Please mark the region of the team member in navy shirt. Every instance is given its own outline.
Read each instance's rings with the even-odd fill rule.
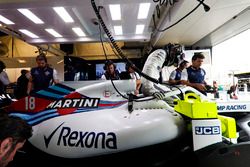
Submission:
[[[185,60],[183,60],[180,64],[178,68],[175,69],[175,70],[171,72],[169,79],[169,83],[173,85],[184,84],[184,85],[187,84],[188,77],[187,74],[186,69],[188,66],[188,64],[189,62]]]
[[[56,70],[48,66],[46,56],[42,54],[41,54],[36,57],[36,59],[37,67],[32,68],[31,71],[31,76],[29,80],[27,92],[28,96],[31,92],[36,92],[43,89],[48,88],[50,85],[58,83],[59,81]]]
[[[189,84],[187,85],[193,87],[198,90],[202,93],[206,95],[206,91],[207,83],[205,82],[205,78],[206,72],[201,66],[205,57],[204,56],[202,53],[195,53],[193,57],[192,58],[192,65],[187,68],[188,78]]]
[[[120,79],[119,74],[119,72],[116,68],[116,66],[113,61],[109,60],[105,63],[105,64],[103,68],[104,68],[105,72],[101,77],[102,80],[112,80],[110,79],[114,80],[118,80]]]

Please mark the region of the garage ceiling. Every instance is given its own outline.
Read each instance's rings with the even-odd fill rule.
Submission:
[[[151,41],[151,44],[155,46],[161,46],[167,43],[179,43],[188,46],[193,45],[209,34],[213,32],[242,11],[250,5],[250,0],[205,0],[205,3],[209,5],[211,9],[209,12],[205,12],[202,5],[193,13],[184,20],[172,28],[164,32],[153,32],[152,15],[157,12],[155,11],[157,3],[155,3],[151,0],[96,0],[96,4],[103,7],[100,12],[107,26],[117,41],[122,41],[128,43],[132,43],[131,47],[141,46],[141,42],[146,42]],[[96,17],[91,4],[91,0],[6,0],[0,0],[0,15],[5,17],[12,21],[14,24],[3,24],[2,31],[9,34],[15,35],[29,43],[35,44],[60,43],[79,43],[100,42],[100,35],[99,27],[94,24]],[[169,11],[168,8],[164,8],[161,13],[162,23],[158,28],[162,29],[170,26],[193,9],[193,8],[198,5],[198,0],[179,0]],[[65,23],[57,14],[53,9],[53,7],[64,7],[75,22]],[[18,11],[18,9],[28,9],[32,12],[44,22],[43,24],[35,24]],[[137,17],[140,3],[150,3],[149,13],[147,19],[138,19]],[[121,10],[121,20],[112,20],[109,5],[111,4],[120,4]],[[79,37],[71,29],[75,27],[81,28],[87,36]],[[38,36],[36,38],[31,38],[21,32],[20,29],[26,29]],[[145,25],[144,31],[140,34],[135,34],[136,25],[141,24]],[[63,37],[54,37],[44,29],[54,29]],[[121,35],[115,35],[114,26],[118,25],[122,26],[123,34]],[[163,12],[167,10],[169,12]]]
[[[97,21],[96,16],[93,10],[90,0],[56,0],[52,1],[42,0],[34,0],[32,1],[28,0],[26,1],[20,1],[12,2],[8,1],[4,2],[0,1],[0,14],[14,23],[6,25],[16,33],[21,35],[24,40],[30,43],[63,43],[86,42],[93,42],[100,41],[99,32],[99,26],[95,24]],[[109,29],[118,41],[142,41],[149,40],[150,36],[150,29],[148,29],[151,18],[155,5],[151,0],[137,0],[136,2],[131,0],[123,1],[118,1],[110,0],[100,1],[96,0],[96,4],[101,7],[100,12]],[[147,19],[137,19],[138,8],[141,2],[150,4],[149,13]],[[72,22],[65,23],[54,10],[53,7],[63,7],[73,19]],[[42,20],[43,24],[36,24],[31,21],[21,13],[20,13],[18,9],[27,9],[30,11]],[[111,20],[111,13],[109,7],[110,4],[120,4],[121,14],[121,20]],[[138,24],[142,24],[146,27],[142,34],[135,34],[136,26]],[[72,29],[75,27],[82,29],[86,36],[82,37],[77,36]],[[35,34],[38,38],[31,38],[20,31],[22,28]],[[55,37],[48,33],[45,29],[53,29],[59,33],[62,37]],[[114,26],[122,26],[123,35],[115,35]]]
[[[168,42],[178,43],[183,44],[189,46],[194,44],[222,26],[235,16],[245,9],[250,5],[250,0],[204,0],[210,7],[210,12],[204,12],[203,7],[200,7],[193,13],[184,20],[177,25],[163,33],[161,33],[156,41],[156,45],[163,45]],[[173,10],[171,15],[171,19],[166,20],[164,27],[171,25],[179,19],[190,11],[197,5],[197,1],[191,0],[193,1],[187,0],[189,1],[184,1],[178,9],[179,10]],[[212,42],[210,46],[214,45]],[[237,23],[241,25],[241,22]]]

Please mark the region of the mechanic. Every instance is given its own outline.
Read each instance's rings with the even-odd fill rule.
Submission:
[[[57,71],[49,66],[47,63],[47,59],[45,55],[43,54],[39,54],[36,58],[37,67],[33,67],[31,70],[31,77],[29,78],[28,89],[27,87],[27,92],[28,96],[31,92],[36,92],[43,89],[47,88],[54,83],[55,84],[59,83],[59,80],[57,75]]]
[[[199,53],[195,53],[192,58],[192,65],[187,68],[188,78],[189,83],[187,85],[192,87],[196,89],[205,95],[207,94],[206,91],[210,90],[212,87],[207,84],[205,80],[206,71],[202,68],[201,67],[201,66],[203,62],[205,57],[202,53],[198,52]]]
[[[109,60],[107,62],[106,60],[104,67],[102,68],[106,71],[105,72],[101,77],[102,80],[112,80],[110,79],[114,80],[118,80],[120,79],[119,74],[119,72],[116,68],[116,66],[113,61]]]
[[[180,64],[178,68],[177,68],[173,71],[171,73],[169,78],[169,82],[170,84],[175,85],[181,84],[186,85],[188,81],[186,80],[188,80],[188,76],[186,70],[186,69],[188,66],[188,64],[189,62],[185,60],[183,60]]]

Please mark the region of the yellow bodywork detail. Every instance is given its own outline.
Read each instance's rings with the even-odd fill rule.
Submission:
[[[174,109],[178,112],[192,119],[202,119],[213,118],[217,118],[218,113],[217,112],[217,106],[215,102],[205,101],[201,100],[200,96],[194,93],[188,93],[186,94],[185,95],[184,100],[175,99],[175,104]]]
[[[236,122],[234,118],[229,117],[220,115],[218,115],[217,106],[215,102],[205,101],[201,100],[200,96],[194,93],[186,93],[184,99],[185,100],[175,99],[175,103],[174,110],[192,119],[207,119],[216,118],[220,120],[221,122],[221,126],[222,134],[224,137],[231,138],[236,138],[237,136],[236,126]]]
[[[222,135],[228,138],[235,138],[237,137],[236,128],[236,123],[235,119],[230,117],[219,115],[218,114],[218,118],[221,122]]]

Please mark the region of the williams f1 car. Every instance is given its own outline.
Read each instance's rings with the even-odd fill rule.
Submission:
[[[66,82],[55,85],[14,102],[6,108],[10,114],[24,118],[33,128],[33,136],[29,139],[29,143],[42,152],[44,156],[50,155],[54,157],[64,159],[57,161],[65,163],[65,159],[82,159],[93,158],[102,156],[109,160],[106,164],[110,164],[110,161],[121,160],[125,161],[124,164],[131,164],[131,161],[127,159],[111,159],[106,157],[109,155],[119,155],[129,157],[140,161],[137,164],[142,164],[146,166],[164,166],[169,163],[180,164],[185,164],[191,160],[196,161],[189,164],[200,166],[222,165],[226,162],[246,161],[250,147],[248,142],[238,143],[234,141],[237,137],[235,122],[233,118],[218,115],[216,103],[207,99],[207,97],[190,87],[176,87],[172,88],[166,87],[165,96],[165,100],[158,100],[152,97],[145,97],[142,95],[135,96],[131,94],[135,89],[135,82],[132,80],[118,80],[113,81],[120,93],[117,93],[110,81],[100,81]],[[148,147],[150,152],[157,155],[157,161],[152,162],[148,160],[150,156],[144,152]],[[87,165],[98,163],[95,161],[90,161]],[[129,99],[124,99],[123,95],[127,95]],[[151,150],[151,148],[157,149],[157,153]],[[34,158],[38,161],[44,158]],[[177,161],[180,157],[184,161]],[[159,155],[159,150],[164,153]],[[135,150],[141,150],[141,152],[135,152]]]

